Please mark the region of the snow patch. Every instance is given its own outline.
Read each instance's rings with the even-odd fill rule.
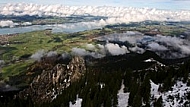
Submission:
[[[187,93],[189,93],[190,91],[190,86],[187,86],[187,84],[182,82],[183,81],[177,81],[176,84],[175,83],[173,87],[172,85],[172,90],[168,91],[169,92],[164,92],[162,93],[158,91],[159,85],[156,84],[151,81],[150,80],[151,86],[151,97],[155,99],[157,99],[161,96],[162,96],[163,106],[166,107],[182,107],[186,104],[185,103],[189,101],[187,98]]]
[[[157,61],[152,58],[149,59],[143,61],[146,62],[155,62]]]
[[[122,81],[122,85],[121,88],[118,93],[117,96],[118,94],[118,107],[127,107],[128,106],[128,102],[129,96],[130,93],[124,93],[124,87],[125,87]]]
[[[72,102],[69,103],[70,106],[68,107],[81,107],[82,103],[82,99],[80,97],[79,99],[77,94],[77,99],[75,104],[72,104]]]
[[[152,58],[148,59],[143,61],[146,62],[155,62],[159,65],[162,66],[166,66],[164,64],[160,63],[160,62],[155,60]]]
[[[157,99],[161,96],[161,93],[158,91],[159,85],[156,84],[150,80],[151,88],[151,97],[153,97]]]
[[[185,102],[189,100],[186,98],[186,93],[189,92],[190,92],[190,87],[188,86],[186,85],[188,84],[181,82],[183,81],[177,81],[177,83],[173,85],[175,86],[172,87],[172,90],[167,92],[162,95],[163,100],[164,104],[164,106],[167,106],[180,107],[184,106]],[[171,99],[168,97],[171,96],[175,98]],[[178,98],[174,97],[176,96],[180,98]]]

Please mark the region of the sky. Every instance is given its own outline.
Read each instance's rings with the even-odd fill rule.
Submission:
[[[9,3],[27,3],[44,4],[55,4],[72,5],[84,5],[101,6],[116,6],[133,7],[145,7],[161,9],[179,10],[190,10],[190,0],[0,0],[0,4]]]

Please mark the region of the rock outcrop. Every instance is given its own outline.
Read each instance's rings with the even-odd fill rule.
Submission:
[[[85,73],[86,69],[85,64],[85,60],[81,57],[73,57],[71,61],[70,61],[68,65],[63,64],[59,63],[54,66],[53,69],[49,70],[43,70],[41,74],[37,75],[33,80],[29,87],[20,92],[17,96],[21,98],[25,98],[30,97],[33,101],[37,103],[50,102],[54,99],[55,99],[57,95],[61,94],[63,90],[69,86],[72,82],[76,81]]]

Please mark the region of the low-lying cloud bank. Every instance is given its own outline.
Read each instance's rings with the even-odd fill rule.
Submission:
[[[99,41],[104,41],[104,43],[102,44],[87,44],[82,47],[84,48],[80,48],[76,47],[72,48],[70,53],[71,55],[86,56],[90,56],[96,58],[100,58],[104,57],[108,55],[116,56],[119,55],[123,55],[127,53],[133,52],[143,54],[146,50],[150,50],[158,54],[160,57],[170,59],[181,58],[190,56],[190,41],[187,39],[182,38],[173,36],[165,36],[161,35],[149,36],[136,31],[129,31],[125,33],[118,33],[102,36],[95,39]],[[39,60],[44,56],[45,56],[49,57],[57,55],[57,52],[54,51],[46,52],[44,50],[40,50],[31,56],[32,59],[40,61]],[[63,53],[61,57],[65,58],[69,56],[68,53]]]
[[[45,16],[52,16],[65,17],[73,15],[84,15],[103,16],[108,17],[108,18],[105,22],[110,24],[113,23],[118,23],[137,22],[146,20],[161,21],[168,21],[166,20],[175,21],[189,21],[190,19],[190,11],[175,11],[165,10],[161,10],[146,8],[140,8],[126,7],[122,7],[102,6],[75,6],[55,5],[42,5],[34,4],[20,3],[16,3],[14,4],[7,4],[1,7],[0,10],[0,14],[5,15],[14,15],[18,16],[27,15],[34,16],[32,15]]]
[[[146,50],[150,50],[155,52],[159,55],[164,58],[180,58],[185,57],[190,55],[190,42],[188,39],[184,39],[179,37],[165,36],[161,35],[151,36],[143,35],[142,33],[129,31],[129,32],[118,34],[114,34],[108,35],[101,37],[97,38],[97,40],[104,41],[112,41],[120,43],[127,45],[128,49],[131,51],[139,53],[143,53]],[[125,44],[126,42],[130,44],[130,46],[127,44]]]
[[[11,20],[0,20],[0,27],[13,27],[21,25],[22,26],[28,26],[33,24],[30,22],[16,23]]]
[[[105,47],[111,55],[120,55],[125,54],[130,52],[128,50],[127,47],[123,46],[120,47],[118,44],[108,43],[105,45]]]
[[[71,29],[78,30],[78,28],[82,29],[78,31],[86,30],[94,28],[99,28],[106,25],[113,24],[125,23],[134,22],[139,22],[147,20],[158,21],[190,21],[190,11],[184,10],[176,11],[164,10],[160,10],[152,8],[143,8],[123,7],[103,6],[75,6],[55,5],[41,5],[37,4],[17,3],[13,4],[9,3],[10,4],[6,4],[1,7],[0,8],[0,15],[13,15],[18,16],[31,15],[29,16],[37,15],[41,17],[42,16],[51,16],[64,17],[68,17],[74,15],[85,16],[89,15],[96,16],[103,16],[108,18],[89,22],[82,22],[73,24],[73,25],[69,24],[65,24],[55,25],[59,28],[62,28],[60,31],[63,29],[67,29],[68,31]],[[19,23],[13,23],[15,22],[8,20],[10,21],[0,21],[0,27],[13,27]],[[31,23],[30,22],[26,22],[21,24],[19,25],[31,25]]]
[[[92,30],[90,29],[102,28],[104,26],[109,24],[110,23],[106,23],[102,18],[102,20],[98,20],[89,22],[82,22],[74,23],[70,24],[72,23],[59,24],[53,25],[54,30],[59,32],[60,30],[60,32],[63,31],[64,28],[64,31],[72,32],[77,31]]]
[[[90,44],[86,44],[84,48],[80,48],[76,47],[72,48],[70,53],[62,53],[61,57],[64,59],[70,57],[70,55],[75,55],[84,57],[86,56],[90,56],[96,58],[100,58],[104,57],[108,55],[116,56],[118,55],[122,55],[128,53],[129,53],[129,51],[126,46],[122,45],[124,46],[119,46],[118,44],[110,43],[106,43],[105,45],[97,44],[96,45]],[[59,54],[55,51],[51,51],[47,52],[46,51],[42,49],[43,50],[39,50],[32,55],[31,56],[30,58],[36,61],[40,61],[43,57],[50,57],[58,55]]]
[[[71,53],[72,55],[83,56],[91,56],[95,58],[101,58],[105,56],[106,55],[101,54],[97,52],[91,52],[81,48],[72,48],[72,52]]]
[[[0,21],[0,27],[13,27],[18,24],[13,22],[14,21],[8,20],[4,20],[6,21]]]
[[[35,60],[40,61],[43,56],[45,56],[45,50],[39,50],[31,56],[31,59]]]
[[[46,51],[42,49],[43,50],[38,50],[37,52],[32,55],[31,56],[30,58],[37,61],[40,61],[44,56],[49,57],[56,56],[57,54],[57,52],[56,51],[52,51],[46,52]]]
[[[87,49],[77,48],[72,48],[71,54],[75,55],[84,56],[91,56],[95,58],[101,58],[106,56],[107,55],[113,55],[111,56],[122,55],[128,53],[129,53],[129,52],[126,46],[119,46],[118,44],[110,43],[106,43],[105,45],[97,44],[98,45],[88,44],[86,46]]]

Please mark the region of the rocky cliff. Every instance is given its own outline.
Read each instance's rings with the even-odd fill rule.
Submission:
[[[85,61],[83,58],[79,57],[73,57],[69,63],[69,64],[66,65],[66,64],[59,63],[54,66],[53,69],[51,69],[43,70],[42,73],[34,77],[33,81],[32,82],[29,86],[29,87],[20,92],[17,96],[20,98],[26,98],[30,97],[33,101],[37,103],[50,102],[54,99],[55,99],[57,95],[61,94],[63,90],[69,86],[72,82],[76,81],[85,73],[86,69],[85,65]]]

